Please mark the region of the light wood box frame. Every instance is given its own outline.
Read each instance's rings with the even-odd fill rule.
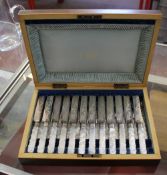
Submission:
[[[147,81],[154,49],[160,25],[161,18],[161,14],[157,11],[121,10],[47,10],[43,11],[39,10],[32,11],[26,10],[28,11],[21,11],[20,16],[20,20],[22,32],[27,52],[30,63],[31,70],[34,78],[35,88],[30,105],[28,113],[22,140],[20,148],[18,157],[21,159],[42,159],[47,160],[45,159],[52,160],[86,160],[132,160],[130,161],[139,160],[160,160],[161,157],[156,134],[155,127],[152,114],[147,90],[146,85],[147,87]],[[103,19],[136,19],[151,20],[155,20],[155,26],[151,44],[150,50],[147,61],[147,66],[144,77],[144,81],[140,84],[129,84],[128,90],[142,90],[144,98],[147,115],[148,124],[151,134],[152,142],[154,150],[154,154],[149,154],[145,155],[139,154],[134,155],[130,154],[124,155],[119,154],[113,155],[108,154],[104,155],[100,155],[99,157],[78,157],[77,154],[59,154],[37,153],[26,153],[25,151],[27,144],[32,123],[34,110],[39,90],[45,90],[43,89],[51,90],[55,89],[51,83],[40,83],[38,80],[32,55],[27,34],[25,23],[26,20],[45,19],[76,19],[78,15],[101,15]],[[94,90],[101,89],[114,89],[114,83],[67,83],[67,89],[96,89]]]

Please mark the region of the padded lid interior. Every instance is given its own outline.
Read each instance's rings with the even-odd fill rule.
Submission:
[[[36,70],[39,83],[54,83],[58,82],[63,83],[73,82],[84,83],[104,82],[109,83],[141,83],[143,82],[145,70],[147,65],[147,61],[154,28],[154,21],[138,20],[97,20],[93,21],[71,20],[27,20],[26,25],[30,44],[34,63]]]

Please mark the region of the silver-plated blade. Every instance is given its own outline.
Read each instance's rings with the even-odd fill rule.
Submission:
[[[80,110],[80,118],[79,119],[80,123],[86,123],[87,119],[87,102],[88,104],[87,100],[88,100],[87,96],[83,96],[81,97]]]
[[[70,105],[70,97],[69,96],[65,96],[63,99],[63,102],[61,114],[61,122],[66,123],[68,122],[69,115]]]
[[[59,121],[60,113],[61,106],[62,100],[62,96],[55,96],[55,102],[54,100],[53,110],[51,118],[52,122],[58,122]]]
[[[114,105],[113,96],[107,96],[106,100],[107,106],[106,110],[107,108],[107,122],[108,124],[115,123],[116,122],[114,112]]]
[[[50,117],[52,112],[52,108],[54,96],[48,96],[45,103],[45,106],[42,119],[42,122],[49,122],[50,121]]]
[[[96,96],[89,96],[89,107],[88,122],[91,123],[95,123],[96,121],[97,112],[96,111]]]
[[[34,119],[34,122],[40,122],[43,110],[45,99],[45,97],[43,96],[39,96],[38,99],[37,104],[35,110],[34,117],[33,121]]]
[[[115,96],[115,104],[116,108],[116,112],[115,116],[116,114],[116,119],[117,123],[123,123],[123,111],[122,98],[121,96]]]
[[[80,96],[73,96],[72,99],[71,105],[71,109],[69,119],[69,123],[76,123],[77,121],[78,111],[79,97]]]
[[[104,123],[105,121],[106,114],[105,113],[105,100],[104,96],[99,96],[98,99],[98,122],[100,123]]]
[[[144,123],[144,122],[143,118],[140,104],[140,100],[139,96],[133,96],[133,100],[134,112],[135,122],[138,123]]]
[[[131,107],[130,98],[129,96],[125,96],[123,97],[124,105],[124,109],[125,119],[126,123],[132,122],[133,116],[132,115],[132,111]]]

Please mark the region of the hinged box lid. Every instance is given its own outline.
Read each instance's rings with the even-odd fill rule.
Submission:
[[[20,18],[21,26],[31,68],[36,86],[51,86],[60,83],[75,87],[81,85],[92,86],[101,84],[101,87],[113,86],[115,84],[129,84],[129,86],[146,86],[149,71],[154,48],[158,33],[161,14],[157,11],[122,10],[46,10],[48,11],[38,10],[34,11],[22,11],[20,14]]]

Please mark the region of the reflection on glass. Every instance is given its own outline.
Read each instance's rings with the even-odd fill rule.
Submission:
[[[26,54],[22,37],[21,32],[20,25],[15,18],[16,18],[17,14],[15,13],[17,8],[17,12],[24,9],[24,7],[20,5],[14,5],[11,9],[7,0],[7,3],[2,3],[1,9],[0,12],[1,17],[0,22],[0,93],[0,97],[2,92],[6,89],[7,85],[10,83],[11,79],[25,59],[27,57]],[[6,17],[8,15],[11,20],[9,21]]]
[[[152,74],[158,76],[167,77],[167,68],[166,70],[167,64],[167,46],[166,44],[162,44],[158,43],[157,44],[155,48],[152,62],[151,66],[151,70],[150,74]]]
[[[17,30],[16,25],[8,22],[0,21],[0,34],[1,32],[0,41],[0,51],[2,52],[6,51],[9,51],[18,47],[21,43]]]

